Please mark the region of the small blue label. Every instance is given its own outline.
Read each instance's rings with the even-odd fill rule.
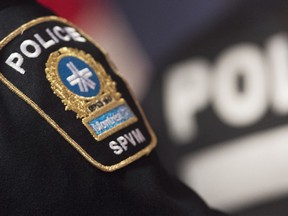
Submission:
[[[97,135],[100,135],[116,127],[130,119],[134,117],[134,115],[128,106],[124,104],[123,104],[119,106],[118,106],[103,114],[95,118],[89,122],[88,123],[93,130]]]
[[[59,62],[58,67],[58,72],[61,80],[66,87],[72,92],[80,96],[85,97],[93,97],[99,94],[100,90],[100,84],[99,79],[96,74],[94,70],[87,64],[83,61],[78,58],[71,56],[67,56],[62,58]]]

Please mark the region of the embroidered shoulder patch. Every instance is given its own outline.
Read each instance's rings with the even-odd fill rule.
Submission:
[[[86,159],[99,169],[110,172],[121,168],[149,153],[156,146],[156,138],[139,105],[128,90],[127,85],[111,65],[107,56],[87,35],[65,20],[54,16],[37,18],[17,29],[0,42],[1,57],[0,72],[0,79],[5,85],[33,108],[39,114],[69,143]]]

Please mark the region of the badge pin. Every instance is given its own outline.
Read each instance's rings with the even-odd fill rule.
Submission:
[[[106,72],[100,63],[94,60],[92,56],[80,50],[72,48],[64,47],[50,54],[50,56],[46,64],[46,76],[50,83],[53,91],[61,100],[64,104],[66,110],[71,110],[76,113],[76,117],[82,119],[82,122],[97,141],[102,140],[114,133],[138,121],[136,116],[128,105],[125,100],[117,90],[116,84]]]

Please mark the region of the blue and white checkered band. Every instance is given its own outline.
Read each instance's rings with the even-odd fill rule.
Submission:
[[[72,92],[82,97],[93,97],[98,95],[100,91],[100,83],[96,73],[95,72],[89,65],[80,59],[76,57],[72,56],[65,56],[59,61],[58,66],[58,70],[59,76],[64,85]]]
[[[89,125],[94,132],[99,136],[120,125],[126,122],[131,119],[135,118],[135,116],[129,107],[125,104],[122,104],[102,114],[88,122]]]

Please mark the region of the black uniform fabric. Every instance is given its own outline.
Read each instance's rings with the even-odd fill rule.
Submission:
[[[1,81],[0,89],[0,215],[7,215],[177,215],[208,216],[225,215],[212,210],[192,191],[177,180],[167,174],[161,166],[154,152],[119,170],[112,173],[107,173],[99,170],[90,164],[55,131],[38,113],[11,91]],[[50,15],[51,13],[36,4],[8,6],[0,12],[1,34],[2,39],[9,33],[21,25],[37,17]],[[40,92],[29,92],[40,99],[45,100],[44,95]],[[31,83],[31,85],[39,86],[39,83]],[[44,73],[40,71],[32,71],[36,73]]]

